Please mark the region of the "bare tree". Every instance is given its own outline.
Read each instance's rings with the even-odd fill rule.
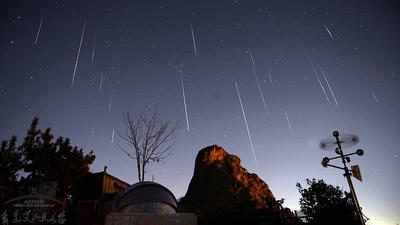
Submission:
[[[175,134],[178,127],[178,123],[172,124],[168,121],[165,121],[158,118],[157,110],[154,110],[151,116],[146,116],[139,112],[135,117],[129,111],[122,117],[126,128],[125,134],[122,135],[118,133],[123,140],[127,142],[128,146],[124,147],[119,146],[121,150],[125,152],[128,156],[136,161],[138,177],[139,182],[143,182],[146,166],[151,162],[159,162],[167,158],[172,152],[172,147],[176,136]]]

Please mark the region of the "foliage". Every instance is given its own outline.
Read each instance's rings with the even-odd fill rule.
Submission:
[[[178,127],[178,123],[172,124],[168,121],[161,120],[158,116],[157,112],[155,109],[151,116],[146,116],[140,113],[133,117],[128,111],[123,119],[127,129],[124,135],[118,134],[122,139],[128,143],[128,147],[125,148],[121,147],[119,148],[126,153],[129,157],[136,161],[138,177],[139,182],[143,182],[146,166],[151,162],[159,162],[167,158],[172,152],[173,141],[175,138],[175,133]]]
[[[18,137],[14,136],[8,141],[4,140],[1,142],[0,151],[0,185],[3,185],[8,186],[15,182],[17,177],[17,173],[22,169],[22,153],[18,150],[16,144],[17,138]]]
[[[25,172],[30,172],[29,178],[33,180],[56,180],[63,189],[66,189],[86,171],[89,169],[89,165],[92,164],[95,158],[92,151],[87,155],[84,154],[82,149],[71,146],[68,138],[59,137],[54,143],[53,136],[48,128],[43,132],[37,129],[38,120],[36,117],[32,123],[31,128],[28,132],[27,137],[22,145],[25,156],[26,164],[24,168]]]
[[[317,180],[313,178],[312,180],[306,179],[307,188],[303,188],[299,182],[296,185],[301,196],[299,201],[302,212],[306,215],[310,217],[309,222],[316,224],[324,225],[333,224],[358,224],[354,220],[355,216],[351,202],[348,197],[350,195],[339,187],[326,184],[323,180]]]
[[[59,137],[54,141],[49,127],[43,132],[37,128],[39,122],[38,118],[34,118],[25,138],[22,144],[17,147],[16,144],[17,138],[13,137],[9,142],[3,141],[1,148],[1,154],[13,159],[9,161],[2,157],[0,163],[0,168],[5,168],[4,172],[9,181],[15,180],[18,173],[24,172],[27,176],[24,182],[31,183],[35,183],[47,181],[56,181],[60,188],[60,194],[64,194],[67,190],[83,173],[89,169],[89,165],[95,160],[95,156],[92,151],[88,154],[84,154],[83,150],[76,147],[72,147],[68,138]]]

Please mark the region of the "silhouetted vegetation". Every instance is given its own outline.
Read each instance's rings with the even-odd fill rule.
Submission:
[[[178,123],[172,124],[168,121],[165,121],[159,118],[156,110],[154,110],[151,116],[147,116],[140,113],[133,115],[128,111],[123,118],[126,127],[126,131],[124,135],[118,134],[122,139],[127,142],[128,146],[119,148],[127,154],[127,156],[136,161],[138,179],[139,183],[144,181],[144,175],[146,171],[146,166],[151,162],[159,162],[167,158],[171,154],[172,150],[173,141],[175,137],[175,133],[178,127]]]
[[[17,138],[18,137],[14,136],[9,140],[4,140],[1,142],[0,151],[0,184],[5,186],[9,186],[15,182],[17,178],[17,174],[22,168],[23,163],[22,162],[22,152],[16,147]]]
[[[17,146],[17,137],[13,136],[10,140],[1,142],[0,155],[0,184],[11,189],[16,184],[18,175],[25,175],[19,182],[21,185],[38,183],[48,181],[56,181],[58,185],[58,193],[62,195],[66,194],[71,185],[89,169],[89,165],[95,160],[95,156],[92,150],[89,154],[85,154],[82,149],[72,146],[68,138],[59,137],[55,141],[49,127],[43,132],[38,129],[38,118],[34,118],[22,144]]]
[[[344,191],[339,187],[326,184],[323,180],[310,179],[306,179],[306,183],[307,187],[303,187],[299,182],[296,185],[301,196],[299,201],[302,212],[307,216],[307,222],[311,224],[325,225],[344,224],[350,224],[355,225],[360,224],[357,219],[356,215],[354,212],[352,203],[348,193]]]

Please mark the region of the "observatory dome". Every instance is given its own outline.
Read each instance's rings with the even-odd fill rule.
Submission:
[[[157,183],[148,181],[135,183],[127,189],[125,191],[122,195],[116,206],[116,210],[121,213],[150,213],[167,214],[171,214],[176,213],[177,207],[177,201],[175,197],[172,192],[165,187]]]

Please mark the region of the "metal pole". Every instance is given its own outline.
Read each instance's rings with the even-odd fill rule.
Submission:
[[[344,155],[341,146],[338,133],[336,134],[338,135],[334,135],[336,139],[340,155],[342,159],[342,164],[343,162],[344,166],[345,173],[343,174],[346,178],[348,182],[352,199],[353,203],[360,221],[362,225],[365,225],[365,223],[358,200],[356,196],[355,190],[353,186],[351,178],[351,174],[348,168],[347,168],[345,156]]]
[[[350,188],[352,199],[356,208],[358,216],[362,225],[365,225],[365,223],[362,212],[361,213],[361,208],[360,208],[358,200],[356,195],[355,190],[352,183],[351,176],[350,178],[351,174],[349,172],[345,172],[344,177],[345,175],[348,182]]]

